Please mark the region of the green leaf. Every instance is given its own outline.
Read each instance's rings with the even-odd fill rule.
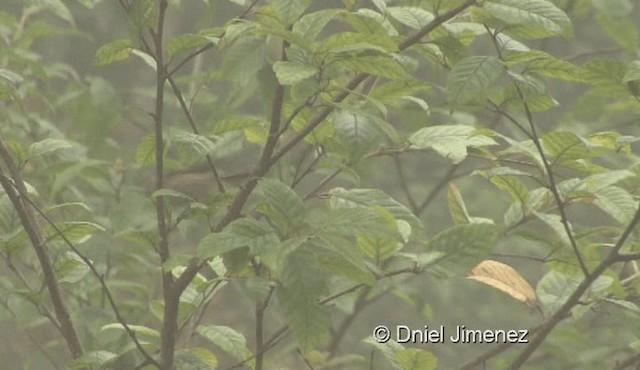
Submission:
[[[217,357],[206,348],[194,347],[196,348],[189,348],[176,351],[175,356],[176,370],[216,370],[218,367],[218,362]]]
[[[560,80],[572,82],[583,82],[582,74],[579,67],[568,62],[552,58],[546,59],[537,59],[528,64],[528,69],[536,72],[544,76]]]
[[[205,236],[199,243],[197,248],[198,254],[201,258],[211,258],[236,249],[244,247],[249,247],[253,251],[259,251],[265,249],[276,247],[280,242],[275,230],[265,222],[248,218],[244,218],[235,221],[228,226],[223,231]]]
[[[536,289],[536,294],[541,305],[547,313],[555,313],[567,300],[573,293],[580,283],[579,277],[575,276],[569,276],[551,269],[538,283]]]
[[[483,7],[496,18],[510,25],[522,26],[518,33],[527,35],[533,38],[539,38],[563,35],[566,36],[572,36],[572,25],[571,21],[564,11],[557,7],[551,2],[544,0],[492,0],[484,3]]]
[[[48,155],[55,152],[73,149],[78,145],[67,140],[61,139],[48,138],[31,144],[28,150],[28,156],[31,158],[39,156]]]
[[[101,350],[83,353],[83,355],[76,359],[69,365],[72,370],[77,370],[95,367],[108,367],[107,365],[116,358],[118,357],[117,354],[107,351]]]
[[[332,275],[344,277],[356,283],[363,283],[368,285],[372,285],[376,281],[374,276],[366,267],[364,263],[364,259],[362,255],[357,253],[352,253],[346,248],[333,248],[333,246],[314,246],[314,255],[319,263],[328,271],[332,273]]]
[[[168,144],[177,151],[178,155],[182,161],[188,164],[193,164],[198,162],[208,155],[214,153],[217,147],[215,140],[200,134],[196,134],[190,131],[176,130],[171,130],[167,136]],[[154,156],[155,154],[155,144],[154,146]]]
[[[455,164],[462,162],[467,157],[467,147],[479,147],[498,144],[493,139],[478,132],[474,127],[465,125],[438,125],[423,128],[412,134],[408,140],[411,144],[411,147],[419,150],[428,149],[432,149],[442,156],[449,159]]]
[[[190,201],[195,201],[190,197],[185,194],[175,190],[171,189],[159,189],[154,192],[151,196],[154,200],[160,197],[166,197],[173,198],[181,200]]]
[[[294,85],[310,77],[314,76],[317,72],[316,68],[312,66],[300,64],[296,62],[284,61],[278,61],[273,64],[273,69],[280,84],[283,85]]]
[[[472,56],[459,61],[453,68],[447,80],[447,88],[448,100],[453,109],[460,104],[479,100],[501,75],[504,69],[503,62],[497,58],[489,56]]]
[[[312,0],[270,0],[269,2],[281,20],[288,24],[292,24],[301,17],[307,8],[312,2]]]
[[[127,327],[139,337],[139,339],[153,343],[158,343],[161,337],[160,332],[154,329],[145,326],[137,325],[127,325]],[[125,330],[124,326],[120,323],[112,323],[103,326],[99,331],[114,330],[118,330],[124,332]]]
[[[640,307],[639,307],[634,303],[630,301],[614,299],[606,298],[603,299],[608,302],[609,302],[629,310],[637,314],[640,313]]]
[[[14,88],[18,88],[23,81],[23,77],[16,73],[10,70],[4,68],[0,68],[0,79],[4,80],[14,87]]]
[[[287,234],[290,229],[300,224],[304,216],[305,210],[305,206],[301,198],[288,186],[282,182],[274,179],[264,178],[260,180],[259,189],[267,202],[260,207],[265,214]]]
[[[342,188],[334,188],[330,193],[330,203],[332,207],[337,209],[344,208],[364,207],[371,209],[377,207],[383,208],[397,219],[407,221],[414,227],[421,227],[421,222],[408,208],[401,204],[379,189],[351,189],[347,190]]]
[[[603,173],[597,174],[589,176],[584,179],[585,190],[592,192],[597,191],[601,189],[617,183],[635,176],[633,172],[626,170],[613,170]]]
[[[57,279],[61,282],[74,283],[79,281],[86,276],[89,271],[89,267],[76,253],[68,251],[65,254],[63,258],[57,262],[55,267]]]
[[[329,316],[325,309],[318,304],[317,300],[328,292],[327,287],[322,270],[313,254],[301,249],[299,249],[289,255],[285,262],[280,285],[277,291],[278,299],[283,309],[298,345],[304,352],[318,348],[327,342],[328,336],[328,330],[330,325]]]
[[[436,357],[430,352],[414,348],[405,348],[397,351],[394,356],[395,362],[400,366],[402,370],[436,370],[438,362]]]
[[[122,39],[114,41],[102,46],[96,53],[94,63],[98,66],[102,66],[118,62],[123,61],[129,58],[134,48],[133,43],[128,39]]]
[[[621,224],[626,225],[633,217],[638,207],[638,202],[634,200],[633,196],[623,189],[615,186],[609,186],[600,189],[595,192],[596,197],[595,204],[597,206]]]
[[[226,353],[232,356],[237,360],[242,361],[251,356],[251,353],[247,347],[245,337],[240,333],[230,327],[226,326],[208,325],[210,326],[198,326],[197,333],[199,334]]]
[[[387,7],[385,12],[397,21],[413,29],[419,29],[431,22],[434,18],[433,14],[421,8],[409,6],[396,6],[392,7]]]
[[[534,212],[535,215],[554,231],[558,239],[562,241],[564,245],[571,245],[565,229],[560,216],[559,215],[542,213],[543,212]]]
[[[617,94],[627,96],[629,92],[623,82],[623,80],[627,72],[627,66],[622,62],[618,60],[590,60],[581,67],[582,71],[582,76],[585,81],[593,85],[604,92],[612,94]]]
[[[89,9],[94,9],[92,8],[103,0],[78,0],[78,2]]]
[[[383,56],[355,56],[351,57],[343,57],[338,60],[339,64],[351,71],[365,73],[393,79],[402,79],[406,78],[406,72],[402,66],[395,60],[391,58]]]
[[[72,221],[66,222],[57,223],[56,226],[60,233],[56,230],[51,226],[47,226],[44,231],[47,236],[49,241],[58,241],[62,240],[61,234],[72,243],[77,244],[83,243],[89,240],[94,233],[101,231],[106,231],[103,227],[95,223],[82,221]]]
[[[234,43],[227,51],[222,63],[222,67],[219,73],[220,77],[225,80],[234,81],[245,83],[254,77],[264,64],[264,57],[263,52],[265,45],[265,38],[262,36],[240,36],[241,38]]]
[[[39,5],[44,7],[49,10],[54,14],[59,17],[72,24],[74,23],[72,14],[64,3],[60,0],[32,0],[31,2],[35,5]]]
[[[456,225],[436,235],[428,244],[428,251],[443,252],[444,254],[436,263],[432,263],[429,268],[436,274],[448,277],[464,275],[474,266],[483,259],[487,257],[496,244],[499,233],[499,228],[494,225],[486,223],[477,223],[473,224],[462,224]]]
[[[306,218],[308,233],[317,237],[321,240],[338,245],[347,244],[345,240],[354,243],[357,236],[367,236],[392,238],[398,236],[397,224],[393,225],[378,212],[367,207],[348,208],[342,207],[321,211],[316,209],[312,210]]]
[[[624,76],[622,80],[622,82],[627,83],[638,81],[640,81],[640,60],[635,60],[630,63]]]
[[[591,155],[590,151],[586,144],[586,140],[571,132],[565,131],[558,131],[556,132],[550,132],[542,136],[541,140],[545,149],[552,157],[552,165],[556,163],[561,164],[581,159],[589,158]]]
[[[593,7],[600,13],[615,17],[623,17],[628,15],[633,10],[633,6],[629,0],[591,0]]]
[[[179,36],[168,41],[166,45],[166,49],[169,56],[171,56],[181,52],[200,48],[212,43],[216,45],[219,40],[218,34],[222,31],[215,29],[207,35],[202,33],[196,34],[187,33]]]
[[[527,200],[529,196],[529,190],[526,185],[515,176],[511,175],[494,175],[489,178],[492,184],[499,188],[508,192],[512,197],[516,201],[522,204],[526,204]]]
[[[342,9],[324,9],[311,13],[307,14],[300,18],[294,25],[292,30],[294,32],[302,34],[305,39],[312,40],[316,38],[328,23],[338,15],[344,12]]]
[[[600,12],[595,16],[598,24],[604,33],[615,42],[627,51],[632,53],[636,50],[637,46],[640,41],[640,34],[633,17],[625,16],[618,16]]]
[[[356,160],[361,158],[368,153],[374,151],[382,142],[383,134],[379,128],[374,122],[375,118],[368,115],[360,114],[355,112],[343,111],[333,115],[331,118],[335,131],[336,141],[343,145],[341,148],[349,159]]]
[[[141,166],[149,166],[155,163],[155,148],[156,150],[155,141],[155,135],[145,135],[141,140],[138,145],[136,152],[136,163]]]
[[[470,217],[468,213],[462,197],[458,188],[452,183],[450,183],[447,190],[447,200],[450,214],[455,224],[464,223],[469,223]]]

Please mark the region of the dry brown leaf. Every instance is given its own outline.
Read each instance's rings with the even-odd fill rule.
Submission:
[[[481,282],[504,292],[516,299],[524,303],[531,308],[537,307],[537,298],[534,290],[528,282],[513,268],[503,263],[491,260],[485,260],[476,265],[467,276],[467,278]]]

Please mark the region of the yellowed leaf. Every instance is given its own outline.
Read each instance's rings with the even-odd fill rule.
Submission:
[[[513,268],[503,263],[491,260],[486,260],[481,262],[473,268],[467,276],[467,278],[481,282],[504,292],[516,299],[524,303],[531,308],[537,307],[537,298],[534,290],[528,282]]]

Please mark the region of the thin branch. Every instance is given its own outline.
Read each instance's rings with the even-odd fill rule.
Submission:
[[[255,341],[256,345],[255,368],[257,370],[263,370],[264,349],[263,351],[264,344],[263,340],[264,332],[264,315],[274,291],[275,286],[271,286],[269,292],[262,302],[258,301],[256,305],[255,313],[256,325],[255,329],[256,335]]]
[[[163,126],[164,104],[164,86],[167,79],[163,45],[164,25],[168,4],[168,0],[158,0],[158,14],[156,28],[148,30],[153,38],[154,50],[152,54],[156,62],[156,83],[154,119],[155,153],[155,190],[164,188],[164,130]],[[164,304],[163,311],[163,320],[161,334],[161,370],[173,370],[177,332],[178,328],[177,320],[179,307],[179,298],[182,291],[175,292],[174,287],[174,278],[171,270],[166,271],[162,267],[162,288]],[[167,224],[164,196],[158,196],[155,201],[158,234],[161,240],[158,249],[161,266],[170,259],[169,239],[169,230]]]
[[[134,332],[127,323],[120,311],[110,290],[107,285],[103,275],[98,271],[93,262],[80,251],[65,235],[63,231],[59,229],[57,225],[29,198],[27,194],[19,194],[23,199],[32,206],[35,211],[52,227],[55,232],[64,242],[88,267],[101,286],[102,291],[106,297],[118,323],[122,325],[124,330],[134,343],[137,349],[149,363],[159,366],[159,365],[144,348]],[[16,191],[20,191],[15,186]]]
[[[167,73],[168,76],[171,77],[187,63],[194,58],[211,49],[216,45],[212,43],[210,43],[191,53],[169,71]],[[255,0],[235,19],[240,20],[245,18],[257,4],[261,0]],[[225,33],[224,31],[219,37],[220,38],[224,37]]]
[[[532,140],[541,159],[549,182],[548,188],[552,193],[555,201],[558,206],[558,211],[561,218],[561,222],[580,267],[585,277],[588,278],[590,273],[579,249],[573,232],[569,223],[564,206],[564,202],[558,188],[552,166],[546,155],[535,124],[532,113],[521,88],[518,84],[514,85],[525,112]],[[500,59],[503,59],[496,33],[491,31],[487,28]],[[508,118],[514,123],[518,121],[513,119],[508,115],[504,114]]]
[[[34,249],[44,276],[44,282],[48,290],[61,331],[72,357],[78,359],[84,352],[73,322],[66,304],[62,296],[51,258],[48,253],[42,231],[35,219],[32,209],[23,203],[24,197],[19,195],[27,193],[25,185],[19,170],[5,144],[4,139],[0,136],[0,157],[7,167],[11,177],[7,177],[0,167],[0,182],[18,214],[22,225]]]
[[[615,370],[622,370],[627,369],[634,365],[637,365],[640,361],[640,353],[629,357],[621,362],[617,363],[614,369]],[[637,369],[637,366],[634,368]]]
[[[413,274],[417,275],[422,273],[425,270],[414,265],[414,267],[404,268],[388,272],[384,274],[375,276],[376,280],[380,280],[391,277],[404,274]],[[320,305],[325,305],[339,298],[355,291],[365,286],[365,284],[360,283],[319,300],[317,303]],[[264,343],[261,354],[267,351],[274,346],[282,339],[282,335],[289,331],[289,325],[284,325],[272,336],[273,337]],[[256,357],[256,355],[252,355],[238,363],[226,369],[226,370],[230,370],[238,368],[242,366]]]
[[[447,21],[456,16],[471,6],[476,4],[476,0],[468,0],[459,6],[451,9],[444,13],[437,15],[431,22],[411,36],[402,42],[399,46],[399,50],[402,51],[419,42],[422,38]]]
[[[369,75],[365,74],[357,74],[346,86],[344,92],[340,94],[333,100],[333,104],[322,109],[308,123],[277,151],[275,151],[269,160],[264,166],[257,166],[249,178],[241,185],[238,193],[229,207],[226,214],[214,227],[214,231],[220,231],[227,225],[240,216],[243,207],[257,184],[257,179],[265,175],[272,166],[317,127],[335,108],[336,104],[345,100]],[[476,0],[467,0],[462,5],[437,16],[428,24],[400,44],[398,50],[403,51],[417,43],[425,36],[444,23],[476,3]],[[193,259],[176,281],[175,288],[178,292],[184,290],[204,263]]]
[[[321,189],[328,183],[341,173],[343,170],[342,168],[338,168],[328,175],[323,179],[310,191],[303,197],[303,200],[307,200],[311,198],[316,195],[319,191]]]
[[[338,350],[340,342],[355,319],[356,317],[366,305],[370,301],[367,300],[367,296],[370,292],[372,288],[371,286],[367,286],[360,294],[355,303],[352,312],[341,322],[336,331],[332,336],[332,341],[330,345],[327,350],[329,354],[329,358],[335,356]]]
[[[570,311],[573,307],[579,303],[582,296],[589,288],[594,281],[610,266],[618,261],[619,253],[634,229],[640,221],[640,209],[639,207],[633,218],[629,223],[605,259],[596,267],[592,273],[588,275],[567,300],[547,321],[542,327],[540,331],[534,338],[513,362],[510,366],[508,370],[516,370],[520,368],[543,342],[551,332]]]
[[[400,181],[401,188],[402,188],[409,203],[409,205],[413,213],[416,213],[418,206],[408,186],[405,175],[403,169],[402,163],[398,155],[393,157],[396,169],[398,173],[398,177]]]
[[[422,214],[427,207],[428,207],[438,194],[452,179],[455,175],[455,172],[459,165],[451,165],[444,176],[440,180],[432,189],[428,194],[423,201],[417,208],[414,213],[418,216]]]
[[[485,364],[486,361],[502,353],[509,349],[516,347],[516,343],[504,343],[486,352],[467,362],[457,369],[460,370],[472,370],[476,369],[480,366],[486,365]],[[528,330],[529,335],[536,333],[541,328],[541,324]]]
[[[616,257],[616,262],[627,262],[640,260],[640,253],[636,252],[637,253],[619,253]]]
[[[176,97],[187,120],[194,134],[199,135],[200,133],[192,114],[177,84],[171,75],[167,74],[167,79],[171,87],[173,92]],[[210,154],[206,154],[205,158],[214,177],[217,186],[220,193],[225,193],[226,191],[224,185],[222,181],[215,165],[213,159]]]
[[[44,356],[50,364],[54,369],[58,370],[59,368],[55,361],[52,357],[48,352],[28,330],[21,328],[29,340],[31,342],[35,345]],[[11,307],[4,301],[0,300],[0,304],[4,307],[6,311],[10,313],[16,323],[19,322],[19,317]]]

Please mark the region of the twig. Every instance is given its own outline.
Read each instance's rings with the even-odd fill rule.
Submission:
[[[376,280],[379,280],[403,274],[421,274],[425,270],[414,265],[414,267],[404,268],[388,272],[384,274],[375,276]],[[339,298],[355,291],[366,285],[361,283],[348,288],[319,300],[317,305],[325,305]],[[264,353],[275,345],[289,329],[289,325],[284,325],[273,335],[271,339],[266,342],[262,349],[262,353]],[[257,356],[253,355],[226,369],[227,370],[235,369],[250,361]]]
[[[23,198],[19,195],[27,193],[21,174],[3,140],[0,136],[0,157],[7,167],[12,178],[7,177],[0,167],[0,184],[5,190],[17,213],[37,256],[44,278],[44,282],[48,290],[61,331],[72,357],[77,358],[83,355],[84,351],[60,289],[55,273],[51,259],[48,253],[42,231],[36,221],[32,209],[23,203]]]
[[[257,166],[249,178],[240,186],[240,190],[229,207],[226,214],[214,227],[214,231],[219,231],[240,216],[243,207],[257,184],[257,179],[265,175],[271,167],[309,134],[335,109],[335,105],[345,100],[369,75],[365,74],[357,74],[346,86],[344,92],[340,94],[333,100],[333,104],[322,109],[307,124],[277,151],[275,151],[265,166]],[[432,21],[400,44],[398,50],[403,51],[417,43],[425,36],[444,23],[476,3],[476,0],[467,0],[461,5],[435,17]],[[175,288],[178,293],[184,290],[203,264],[194,258],[176,281]]]
[[[19,194],[23,199],[32,206],[35,211],[52,227],[55,232],[76,255],[87,265],[91,272],[98,281],[105,296],[119,324],[122,325],[124,330],[134,343],[137,349],[149,363],[159,366],[159,365],[149,354],[144,348],[134,332],[127,323],[119,310],[114,298],[103,277],[99,272],[91,260],[87,257],[65,236],[63,231],[59,229],[57,225],[28,197],[28,194]]]
[[[627,369],[632,366],[636,364],[640,363],[640,354],[636,354],[634,355],[629,357],[621,362],[617,363],[614,369],[615,370],[622,370]]]
[[[400,182],[401,187],[403,190],[413,213],[417,213],[418,205],[415,200],[408,186],[405,176],[400,158],[398,156],[394,156],[393,158]]]
[[[634,229],[640,221],[640,208],[639,208],[607,256],[582,282],[562,306],[547,321],[542,327],[539,333],[534,338],[513,362],[510,366],[508,370],[515,370],[519,369],[542,343],[559,322],[565,317],[575,305],[579,303],[581,297],[589,288],[594,281],[610,266],[618,261],[619,253]]]
[[[523,106],[529,127],[530,136],[537,150],[544,167],[549,183],[548,189],[552,192],[555,201],[558,206],[558,211],[561,218],[561,222],[580,267],[585,277],[588,278],[590,274],[579,249],[564,208],[564,202],[558,188],[552,166],[546,155],[535,124],[533,119],[533,115],[527,102],[520,86],[515,83],[515,88],[518,94],[520,100]],[[497,34],[492,32],[487,28],[497,52],[499,58],[503,60],[502,54],[497,39]],[[518,121],[505,114],[505,117],[509,118],[513,123]]]
[[[490,350],[467,362],[457,369],[460,370],[471,370],[475,369],[479,366],[483,365],[486,361],[493,357],[494,357],[507,350],[515,347],[514,344],[516,343],[506,343],[498,346]],[[528,333],[531,335],[537,332],[541,328],[541,324],[528,330]]]
[[[167,74],[167,79],[174,93],[189,124],[194,134],[199,135],[200,133],[192,114],[177,84],[171,75]],[[213,159],[210,154],[207,153],[205,157],[211,171],[213,175],[217,186],[220,193],[226,193],[225,188],[215,165]]]
[[[213,48],[214,44],[210,43],[191,53],[180,62],[167,73],[168,76],[172,76],[182,67],[191,60],[197,56]],[[235,19],[244,19],[257,4],[261,0],[255,0]],[[218,37],[222,38],[225,34],[225,31]]]
[[[449,183],[454,176],[455,172],[459,165],[451,165],[447,171],[447,172],[434,187],[428,194],[423,201],[417,208],[414,213],[419,216],[431,203],[435,198],[440,191]]]

